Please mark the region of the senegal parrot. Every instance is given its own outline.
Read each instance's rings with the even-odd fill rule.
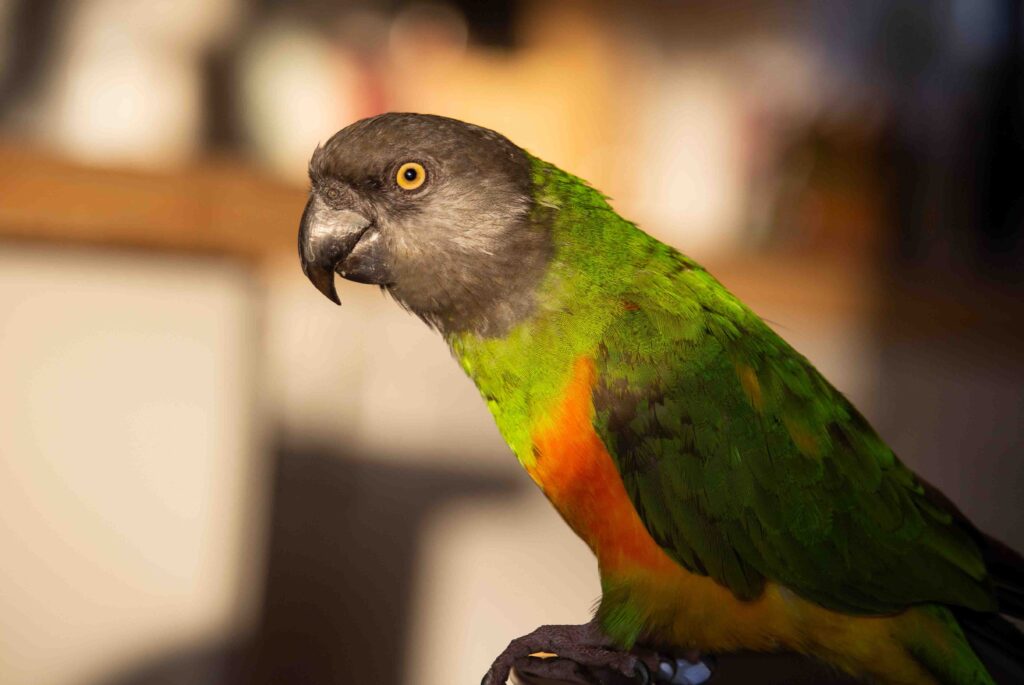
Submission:
[[[486,402],[502,435],[528,474],[597,559],[603,593],[592,620],[579,626],[546,626],[511,643],[483,678],[487,685],[505,683],[513,666],[541,674],[566,672],[565,663],[648,679],[662,678],[665,664],[642,654],[711,654],[744,650],[798,653],[827,664],[845,677],[869,683],[967,685],[1024,682],[1024,635],[1001,614],[1024,617],[1024,558],[974,527],[948,499],[902,464],[860,413],[815,368],[697,263],[618,215],[599,191],[485,128],[438,116],[389,113],[353,123],[316,149],[309,164],[311,189],[297,242],[304,273],[323,294],[338,304],[334,275],[377,286],[440,333]],[[558,659],[530,658],[539,651],[558,655]]]

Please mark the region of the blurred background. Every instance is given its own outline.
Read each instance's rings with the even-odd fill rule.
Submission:
[[[449,0],[429,3],[397,0],[0,0],[0,683],[41,685],[473,683],[510,638],[543,623],[584,621],[599,591],[594,562],[524,475],[441,341],[370,287],[341,282],[342,308],[330,304],[301,276],[294,245],[313,146],[355,119],[389,110],[433,112],[495,128],[531,151],[594,182],[626,217],[705,263],[857,403],[904,460],[942,489],[986,530],[1024,549],[1024,49],[1022,0],[700,1]]]

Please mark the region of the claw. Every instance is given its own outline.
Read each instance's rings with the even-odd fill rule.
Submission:
[[[650,685],[654,682],[650,670],[646,664],[642,659],[637,659],[634,670],[636,676],[640,677],[639,685]]]

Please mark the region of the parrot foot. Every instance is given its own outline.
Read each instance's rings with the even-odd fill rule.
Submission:
[[[645,684],[653,682],[650,667],[634,653],[617,651],[595,622],[579,625],[546,625],[512,641],[494,662],[482,680],[480,685],[505,685],[513,668],[523,674],[556,678],[583,685],[601,685],[602,681],[587,671],[597,668]]]
[[[710,677],[711,672],[695,653],[684,659],[660,657],[653,652],[642,650],[633,652],[617,650],[593,621],[582,625],[561,625],[543,626],[529,634],[512,641],[506,649],[494,662],[480,685],[505,685],[513,669],[521,681],[532,683],[534,678],[580,685],[650,685],[656,682],[672,685],[700,685]]]
[[[600,674],[594,672],[586,667],[568,659],[555,657],[545,658],[526,657],[516,661],[513,670],[514,675],[512,682],[518,685],[551,685],[551,683],[581,685],[632,685],[634,678],[627,679],[619,674],[612,675],[607,670]]]

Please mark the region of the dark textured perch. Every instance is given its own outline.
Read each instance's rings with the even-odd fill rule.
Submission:
[[[743,652],[715,657],[712,678],[706,682],[710,685],[857,685],[859,681],[837,672],[818,661],[794,654],[765,654]],[[532,678],[514,674],[512,682],[518,685],[565,685],[560,681]],[[603,685],[636,685],[640,680],[628,680],[618,676],[601,674],[599,682]]]

